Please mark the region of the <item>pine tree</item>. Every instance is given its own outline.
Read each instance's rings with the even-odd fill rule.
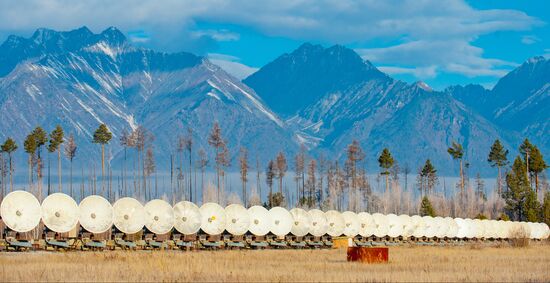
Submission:
[[[131,139],[130,138],[130,133],[125,129],[124,128],[119,139],[120,144],[123,148],[124,152],[124,158],[122,166],[122,186],[124,193],[125,197],[129,194],[127,193],[126,174],[127,153],[128,146],[129,147],[131,147],[132,143]]]
[[[527,138],[526,138],[520,146],[519,149],[520,154],[524,157],[524,163],[526,167],[526,169],[525,173],[528,180],[530,184],[530,180],[529,175],[530,170],[529,165],[530,167],[530,157],[533,146]]]
[[[503,147],[500,141],[497,138],[493,144],[489,153],[487,161],[489,162],[492,167],[497,167],[498,171],[497,180],[497,192],[499,196],[502,195],[502,185],[501,168],[509,164],[507,158],[508,150]]]
[[[112,138],[112,134],[109,130],[106,124],[101,124],[95,131],[94,133],[92,142],[95,143],[101,144],[101,155],[102,177],[102,194],[106,193],[105,192],[105,145],[109,143],[109,142]]]
[[[28,155],[29,175],[29,186],[32,192],[33,188],[33,177],[32,179],[33,174],[32,174],[35,156],[37,148],[37,142],[35,137],[31,132],[26,138],[24,142],[24,147],[25,151]]]
[[[428,158],[423,167],[420,168],[417,179],[418,187],[422,195],[427,195],[434,190],[436,185],[438,182],[437,171]]]
[[[10,192],[14,191],[13,190],[13,171],[14,173],[13,165],[12,156],[14,152],[18,149],[18,146],[16,142],[10,137],[8,137],[5,142],[1,145],[1,150],[2,152],[6,152],[8,155],[9,172],[10,186]]]
[[[34,135],[37,147],[36,148],[37,153],[36,166],[37,170],[38,186],[38,194],[40,201],[42,198],[42,176],[43,163],[42,165],[41,150],[42,146],[44,146],[48,140],[48,136],[47,132],[40,127],[37,127],[33,130],[32,135]]]
[[[268,205],[270,207],[274,206],[273,205],[272,201],[273,195],[273,189],[272,191],[273,184],[273,180],[275,176],[275,165],[273,161],[274,160],[270,160],[266,169],[266,184],[267,184],[269,188]]]
[[[389,169],[393,166],[394,162],[394,160],[389,150],[390,149],[384,148],[381,154],[378,159],[379,165],[382,170],[380,174],[385,175],[386,185],[386,192],[389,192],[389,181],[388,179],[390,174]]]
[[[421,201],[420,214],[422,216],[427,216],[436,217],[436,213],[430,201],[427,196],[424,196]]]
[[[224,145],[224,141],[222,137],[221,130],[221,129],[218,122],[215,122],[209,136],[208,141],[209,145],[210,145],[214,148],[215,154],[216,166],[217,188],[217,195],[219,201],[220,193],[220,177],[221,167],[220,152],[222,148]]]
[[[462,200],[464,196],[464,187],[465,185],[464,180],[463,159],[464,151],[462,145],[455,142],[452,142],[451,148],[450,146],[447,150],[447,151],[451,156],[454,160],[459,160],[460,164],[460,177],[461,181],[460,186],[461,190],[460,194]]]
[[[279,192],[284,195],[283,192],[283,179],[285,175],[288,168],[286,158],[283,152],[279,152],[276,158],[276,173],[277,177],[279,180]]]
[[[547,191],[544,196],[542,211],[542,222],[547,223],[545,224],[550,225],[550,191]]]
[[[68,159],[69,159],[70,163],[70,186],[69,191],[71,196],[73,196],[73,182],[72,178],[73,174],[73,159],[75,158],[77,147],[73,134],[70,134],[66,144],[65,145],[65,154]]]
[[[533,146],[530,157],[529,162],[529,172],[534,175],[535,185],[535,191],[538,196],[539,188],[539,174],[541,173],[548,168],[548,165],[546,164],[543,156],[539,149],[535,146]]]
[[[247,193],[247,189],[246,185],[248,180],[247,176],[249,167],[248,162],[248,152],[245,148],[241,148],[240,153],[239,161],[240,167],[240,171],[242,186],[242,193],[243,203],[246,208],[247,206],[247,199],[248,201]]]
[[[50,137],[49,143],[48,150],[50,153],[57,152],[58,158],[58,191],[61,192],[62,190],[62,184],[61,163],[61,154],[60,147],[61,145],[64,141],[64,133],[62,127],[58,124],[55,129],[51,132]]]
[[[526,172],[526,166],[522,159],[518,156],[515,160],[512,166],[512,171],[507,174],[506,179],[508,190],[503,195],[506,203],[505,210],[512,219],[519,221],[532,221],[529,219],[535,219],[538,214],[539,206],[534,192],[530,187]]]

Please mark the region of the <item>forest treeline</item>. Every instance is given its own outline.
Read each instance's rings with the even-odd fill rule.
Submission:
[[[310,156],[303,144],[296,156],[288,156],[282,151],[265,164],[260,164],[259,159],[250,156],[248,149],[239,147],[237,164],[241,183],[240,192],[227,187],[227,174],[232,162],[229,146],[218,123],[214,123],[208,137],[208,149],[201,148],[194,154],[193,130],[189,129],[174,139],[174,147],[170,156],[169,189],[163,188],[164,197],[173,201],[185,199],[196,202],[241,203],[246,206],[254,205],[298,207],[407,214],[436,215],[458,217],[504,219],[550,223],[550,191],[545,171],[548,167],[540,150],[526,138],[519,147],[519,155],[512,160],[508,157],[509,152],[497,138],[487,153],[487,162],[496,170],[496,184],[493,193],[487,194],[484,182],[478,174],[471,180],[468,161],[464,157],[464,150],[461,144],[453,141],[446,152],[459,164],[458,181],[448,192],[445,183],[443,192],[436,190],[439,180],[436,167],[429,158],[417,166],[415,184],[408,185],[408,175],[413,174],[408,164],[401,166],[387,147],[382,150],[377,159],[380,169],[375,176],[385,184],[384,192],[375,192],[370,183],[364,164],[366,155],[358,141],[354,140],[345,148],[345,161],[331,160],[321,154],[316,157]],[[134,196],[144,200],[160,197],[154,150],[154,135],[143,126],[138,126],[131,131],[123,130],[115,142],[107,125],[101,124],[94,132],[90,141],[100,147],[101,171],[96,173],[94,162],[85,159],[80,162],[93,168],[85,173],[81,168],[80,184],[73,185],[73,163],[77,156],[77,145],[73,134],[66,136],[61,126],[57,126],[49,133],[37,126],[21,144],[9,137],[1,144],[0,157],[0,183],[2,196],[14,189],[14,154],[21,145],[28,157],[28,190],[42,200],[43,195],[63,190],[62,154],[70,162],[67,194],[81,199],[86,194],[100,194],[112,200],[122,196]],[[120,170],[120,176],[113,176],[113,170],[105,161],[106,147],[117,141],[123,147],[124,158]],[[44,162],[46,153],[57,157],[57,186],[50,186],[50,162]],[[293,184],[283,183],[287,173],[293,173]],[[44,170],[47,165],[48,188],[43,187]],[[216,175],[213,181],[204,179],[209,169]],[[133,162],[128,162],[129,155],[133,155]]]

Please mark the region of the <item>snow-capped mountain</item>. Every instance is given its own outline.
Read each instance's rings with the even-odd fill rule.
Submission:
[[[207,141],[208,134],[214,122],[219,121],[224,137],[230,146],[233,158],[241,146],[248,147],[253,155],[258,154],[261,160],[272,158],[273,151],[282,150],[293,152],[297,146],[284,128],[282,122],[251,89],[204,58],[183,52],[172,54],[156,52],[132,46],[117,28],[110,28],[97,35],[86,28],[67,32],[59,32],[43,29],[37,30],[30,39],[11,36],[0,48],[0,58],[3,74],[0,78],[0,111],[7,114],[0,120],[1,140],[12,135],[21,146],[25,137],[35,126],[41,126],[50,132],[58,123],[65,129],[66,134],[72,133],[77,136],[79,158],[90,158],[97,153],[98,146],[91,143],[93,132],[100,123],[106,123],[114,135],[110,148],[111,158],[120,158],[121,149],[118,140],[123,129],[130,130],[141,124],[155,135],[155,148],[158,168],[167,168],[169,164],[169,154],[174,151],[178,136],[187,134],[188,126],[194,130],[195,149],[203,148],[210,153]],[[22,145],[19,154],[23,154]]]
[[[376,158],[384,147],[388,147],[402,166],[407,163],[413,169],[429,157],[445,174],[454,172],[456,165],[446,152],[447,147],[454,141],[462,143],[466,151],[465,157],[472,165],[473,172],[486,172],[490,169],[486,161],[488,150],[495,139],[500,138],[509,149],[516,148],[520,140],[520,134],[494,122],[465,102],[470,101],[479,101],[481,96],[487,96],[485,89],[474,86],[456,87],[453,92],[461,98],[457,99],[448,93],[434,91],[424,82],[409,84],[394,79],[377,70],[370,62],[362,60],[354,51],[340,46],[325,48],[318,45],[305,44],[290,54],[283,55],[259,70],[244,81],[256,90],[268,105],[274,108],[286,104],[286,110],[280,115],[288,115],[287,123],[294,132],[297,140],[304,142],[311,148],[316,148],[334,156],[343,157],[345,147],[355,138],[360,142],[367,153],[368,168],[377,169]],[[314,89],[313,94],[307,91],[308,85]],[[304,72],[304,70],[316,70],[313,72]],[[285,93],[290,97],[281,97]],[[269,103],[275,100],[275,106]]]

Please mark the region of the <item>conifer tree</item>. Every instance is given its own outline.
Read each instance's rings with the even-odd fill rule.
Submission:
[[[524,163],[526,167],[526,171],[525,172],[526,176],[530,184],[530,178],[529,174],[530,170],[529,165],[530,167],[530,156],[534,146],[530,143],[530,141],[526,138],[520,146],[519,151],[521,155],[524,159]]]
[[[529,169],[530,173],[534,175],[535,185],[535,191],[537,195],[539,191],[539,174],[541,173],[548,168],[548,166],[545,162],[544,158],[538,147],[534,146],[533,147],[531,151],[531,155],[529,161]]]
[[[33,174],[32,174],[35,156],[37,148],[37,142],[35,137],[31,132],[26,138],[24,142],[24,147],[25,151],[28,155],[29,175],[29,186],[32,192],[33,188],[33,177],[32,179]]]
[[[70,184],[69,191],[71,196],[73,196],[73,186],[72,188],[73,182],[72,178],[73,174],[73,159],[75,158],[77,147],[73,134],[70,134],[66,144],[65,145],[65,154],[67,158],[70,162]]]
[[[455,142],[452,142],[451,148],[450,146],[447,150],[447,151],[451,156],[454,160],[459,160],[460,164],[460,177],[461,181],[460,185],[461,191],[461,199],[463,199],[464,195],[464,187],[465,185],[464,180],[463,159],[464,151],[462,145]]]
[[[102,177],[102,194],[106,193],[105,192],[105,164],[104,166],[105,160],[105,145],[109,143],[109,142],[112,138],[112,134],[109,130],[106,124],[101,124],[95,131],[94,133],[92,142],[94,143],[101,144],[101,155]]]
[[[10,186],[10,192],[14,191],[13,190],[13,164],[12,157],[13,153],[17,150],[18,146],[16,142],[10,137],[8,137],[5,142],[1,145],[1,150],[2,152],[6,152],[8,155],[9,172]]]
[[[430,201],[427,196],[424,196],[421,201],[420,214],[422,216],[427,216],[436,217],[436,213]]]
[[[273,161],[274,160],[270,160],[266,169],[266,184],[268,185],[269,189],[268,206],[271,207],[272,207],[273,203],[272,204],[273,192],[272,188],[273,186],[273,180],[275,176],[275,165]]]
[[[246,185],[248,180],[247,174],[248,176],[248,171],[249,167],[248,162],[248,151],[243,146],[240,151],[239,163],[240,167],[240,174],[242,185],[242,193],[243,203],[246,208],[247,204],[247,199],[248,201],[247,193],[247,189]]]
[[[518,221],[529,221],[536,220],[538,215],[539,205],[534,191],[530,187],[526,172],[526,166],[522,159],[518,156],[513,163],[511,172],[508,173],[506,177],[506,182],[509,189],[503,194],[506,203],[505,210],[511,219]]]
[[[479,199],[483,199],[481,200],[486,201],[487,199],[485,192],[485,183],[481,177],[479,173],[477,173],[476,178],[476,197]]]
[[[37,127],[33,130],[32,135],[34,135],[37,147],[36,148],[37,153],[36,166],[37,170],[38,186],[38,194],[40,201],[42,198],[42,183],[41,179],[43,175],[42,176],[43,163],[42,165],[41,150],[42,146],[44,146],[48,140],[48,135],[46,131],[40,127]]]
[[[497,192],[499,196],[502,195],[502,186],[501,167],[508,165],[507,153],[508,155],[508,150],[503,147],[499,139],[497,139],[493,144],[489,153],[487,161],[489,162],[492,167],[497,167],[498,171],[497,178]]]
[[[390,174],[389,169],[393,166],[394,162],[394,160],[388,148],[384,148],[381,154],[378,159],[379,165],[382,170],[380,174],[385,175],[386,187],[386,192],[389,192],[389,181],[388,179]]]
[[[542,222],[543,222],[550,226],[550,191],[546,191],[544,197],[542,209]]]
[[[122,188],[124,192],[124,195],[127,196],[126,172],[127,154],[127,149],[132,146],[132,142],[131,140],[130,133],[125,129],[123,129],[121,135],[119,139],[120,144],[123,148],[124,154],[124,158],[122,166]]]
[[[308,194],[307,203],[309,207],[314,207],[316,203],[316,174],[315,176],[316,168],[316,161],[313,159],[311,159],[308,165],[307,171],[307,175],[308,177],[306,182],[306,186],[308,190]]]
[[[217,187],[217,193],[218,199],[219,201],[220,185],[221,161],[220,157],[220,153],[225,143],[222,137],[221,129],[218,122],[215,122],[209,136],[208,141],[209,145],[210,145],[214,148],[215,154],[216,167]]]
[[[62,184],[61,163],[61,154],[60,147],[61,145],[64,141],[64,133],[62,127],[58,124],[55,129],[51,132],[50,137],[49,143],[48,150],[50,153],[57,152],[58,158],[58,191],[61,192],[62,190]]]

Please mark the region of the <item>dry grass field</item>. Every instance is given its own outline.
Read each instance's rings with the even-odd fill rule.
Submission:
[[[186,252],[177,251],[95,252],[72,252],[60,253],[52,252],[0,253],[0,281],[142,281],[279,281],[455,281],[529,281],[550,282],[550,245],[539,245],[523,248],[501,247],[390,247],[390,262],[385,264],[372,264],[350,263],[346,261],[346,253],[345,249],[331,250],[274,250],[252,251],[208,251]]]

